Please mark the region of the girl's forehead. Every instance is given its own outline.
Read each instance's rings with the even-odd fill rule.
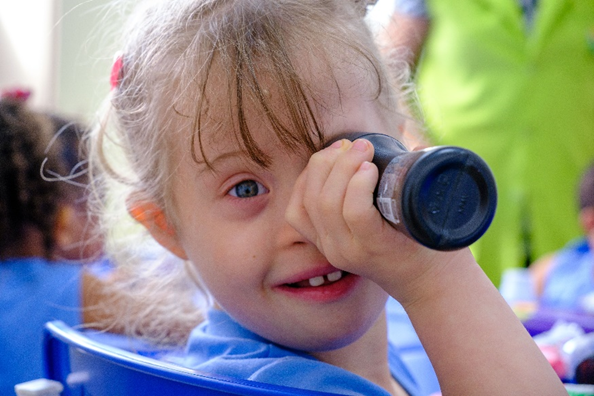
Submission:
[[[311,105],[314,115],[321,120],[327,115],[340,113],[345,100],[360,98],[375,102],[378,98],[378,85],[377,78],[369,67],[353,64],[347,64],[339,62],[328,64],[305,55],[296,65],[296,76],[289,78],[279,77],[265,65],[256,65],[256,79],[238,88],[236,83],[240,80],[236,75],[214,71],[209,78],[204,91],[204,98],[207,106],[202,109],[207,119],[217,125],[236,124],[242,122],[239,117],[249,117],[251,123],[257,124],[268,115],[273,114],[281,120],[288,118],[294,106],[305,100]],[[303,99],[295,94],[304,93]],[[240,88],[242,93],[237,95]]]
[[[343,102],[359,98],[377,103],[378,82],[370,65],[363,62],[347,62],[337,57],[330,60],[325,56],[323,60],[311,54],[295,55],[294,74],[284,74],[266,60],[255,63],[254,75],[250,81],[241,80],[233,69],[219,61],[214,63],[206,78],[195,84],[193,89],[187,91],[183,105],[184,110],[182,115],[176,110],[174,116],[181,117],[194,135],[191,146],[197,160],[208,161],[210,156],[231,151],[246,151],[246,144],[250,143],[266,151],[282,149],[292,151],[299,151],[307,146],[306,138],[310,139],[309,148],[311,152],[311,141],[319,149],[326,130],[333,117],[343,116]],[[280,136],[284,129],[289,138]],[[303,134],[294,133],[300,126]],[[286,148],[288,139],[291,147]],[[300,139],[293,138],[301,135]]]

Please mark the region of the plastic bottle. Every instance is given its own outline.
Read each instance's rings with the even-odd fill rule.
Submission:
[[[450,146],[439,146],[417,151],[408,151],[404,145],[396,139],[387,135],[374,133],[350,133],[336,137],[333,141],[343,138],[351,140],[363,138],[371,142],[375,150],[373,162],[379,169],[379,180],[375,193],[375,203],[384,218],[395,228],[423,245],[436,250],[454,250],[470,245],[482,236],[491,223],[495,212],[497,196],[495,180],[487,164],[476,154],[466,149]]]

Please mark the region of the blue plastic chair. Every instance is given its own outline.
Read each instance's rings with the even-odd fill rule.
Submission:
[[[182,367],[100,342],[82,332],[72,328],[60,321],[46,323],[44,334],[44,354],[46,374],[47,378],[61,382],[64,387],[63,396],[83,396],[178,395],[220,396],[225,395],[258,395],[267,396],[278,395],[339,396],[334,394],[293,388],[214,375]]]

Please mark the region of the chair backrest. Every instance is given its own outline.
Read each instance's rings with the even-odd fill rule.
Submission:
[[[44,357],[47,378],[61,382],[64,386],[63,396],[83,396],[87,395],[100,396],[147,395],[193,395],[210,396],[233,395],[254,395],[337,396],[333,394],[293,388],[209,374],[186,368],[118,348],[95,340],[59,321],[46,323],[44,338]]]

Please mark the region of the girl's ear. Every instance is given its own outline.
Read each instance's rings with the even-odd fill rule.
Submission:
[[[128,212],[133,218],[144,226],[158,243],[175,255],[184,260],[188,259],[184,249],[179,242],[177,234],[174,228],[170,223],[162,210],[157,204],[152,201],[140,198],[132,194],[126,201]]]

